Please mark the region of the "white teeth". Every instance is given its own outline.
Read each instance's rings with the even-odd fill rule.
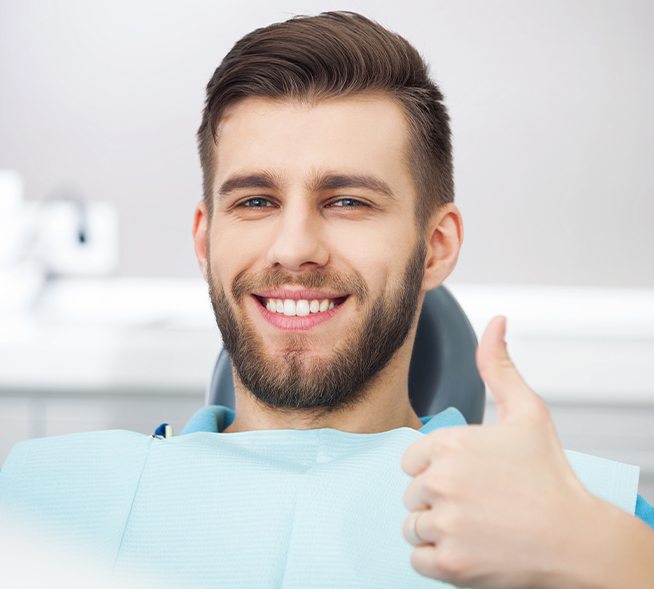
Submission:
[[[310,303],[306,300],[297,300],[296,305],[295,312],[297,316],[304,316],[309,315],[310,311]]]
[[[265,305],[267,310],[274,313],[283,314],[287,316],[306,316],[310,314],[322,312],[335,308],[336,304],[328,299],[317,300],[317,299],[310,300],[302,299],[298,300],[290,299],[267,299]]]

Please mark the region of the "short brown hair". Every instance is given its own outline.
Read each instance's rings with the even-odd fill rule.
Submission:
[[[415,48],[401,36],[357,13],[344,11],[322,13],[316,16],[297,16],[286,21],[255,30],[241,38],[227,54],[209,81],[202,121],[197,133],[199,153],[203,174],[204,198],[210,218],[213,210],[213,181],[215,174],[215,159],[216,131],[222,114],[227,106],[247,97],[292,98],[316,100],[362,92],[383,92],[399,101],[405,113],[411,137],[407,163],[411,171],[418,196],[415,219],[422,228],[434,209],[454,200],[454,189],[449,118],[440,89],[429,77],[427,65]]]

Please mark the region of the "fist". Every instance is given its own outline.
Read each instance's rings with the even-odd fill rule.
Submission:
[[[490,322],[478,347],[476,359],[480,374],[496,401],[499,416],[496,424],[444,428],[427,435],[409,447],[402,458],[402,468],[412,479],[403,498],[409,513],[404,524],[403,535],[414,547],[410,563],[421,574],[459,586],[495,589],[556,586],[556,569],[564,565],[566,549],[577,527],[591,524],[595,499],[585,489],[570,466],[561,446],[549,411],[544,401],[529,388],[512,363],[504,340],[506,321],[501,315]]]

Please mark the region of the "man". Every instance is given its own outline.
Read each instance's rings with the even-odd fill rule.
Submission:
[[[653,509],[639,497],[635,517],[588,492],[565,457],[545,403],[527,387],[513,366],[504,345],[505,319],[495,317],[485,332],[476,355],[480,373],[498,402],[498,425],[462,427],[455,411],[420,419],[408,400],[408,370],[418,317],[426,291],[439,286],[455,266],[463,237],[462,218],[454,203],[448,114],[419,54],[407,41],[358,14],[338,12],[294,19],[254,31],[237,42],[212,77],[198,137],[205,195],[196,208],[193,229],[195,250],[234,372],[236,412],[217,407],[200,411],[180,436],[162,440],[125,432],[101,432],[23,443],[10,455],[0,480],[1,499],[15,512],[26,513],[78,544],[96,535],[115,565],[155,571],[178,586],[277,587],[437,587],[442,582],[471,587],[651,587],[654,583],[654,534],[642,520],[654,525]]]

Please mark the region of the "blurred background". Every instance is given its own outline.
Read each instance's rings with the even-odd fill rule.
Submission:
[[[233,43],[250,30],[300,14],[342,9],[361,12],[408,38],[430,62],[432,75],[442,87],[452,119],[458,205],[465,219],[465,241],[457,268],[446,283],[465,308],[479,336],[493,314],[507,314],[509,347],[526,380],[550,403],[565,447],[641,465],[641,493],[654,500],[654,247],[654,110],[654,4],[648,1],[544,1],[322,2],[114,0],[110,2],[0,0],[0,465],[15,442],[25,438],[95,429],[122,428],[150,433],[164,420],[179,430],[194,411],[200,407],[221,342],[193,251],[191,231],[193,208],[201,196],[201,176],[195,141],[208,80]],[[491,398],[486,419],[494,419]]]

